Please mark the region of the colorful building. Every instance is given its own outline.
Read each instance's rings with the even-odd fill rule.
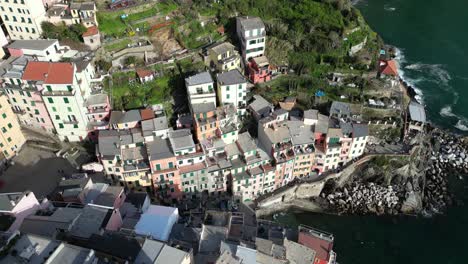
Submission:
[[[228,42],[224,42],[211,47],[208,49],[209,63],[210,67],[215,68],[219,72],[225,72],[233,70],[240,70],[240,57],[238,53],[235,49],[234,45]]]
[[[42,31],[41,24],[46,18],[45,14],[46,12],[42,1],[34,0],[18,0],[14,1],[0,1],[0,12],[4,24],[7,30],[9,35],[12,40],[25,39],[40,39]]]
[[[270,65],[268,60],[266,56],[258,56],[260,57],[251,58],[248,60],[247,67],[247,73],[250,80],[252,82],[255,84],[270,81],[272,76],[272,73],[270,69]]]
[[[217,74],[217,93],[218,99],[221,105],[230,104],[234,105],[238,110],[240,115],[244,115],[247,104],[246,98],[247,96],[247,81],[241,73],[237,70],[233,70],[223,73]]]
[[[0,150],[7,159],[14,157],[21,149],[24,144],[25,144],[26,140],[20,128],[19,124],[5,95],[1,94],[0,95]]]

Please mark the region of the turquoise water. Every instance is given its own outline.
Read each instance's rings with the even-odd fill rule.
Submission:
[[[394,45],[401,50],[400,67],[406,80],[414,85],[421,93],[420,98],[426,107],[429,120],[434,124],[463,133],[468,132],[468,33],[468,0],[447,0],[443,1],[429,0],[363,0],[357,5],[373,29],[381,35],[386,43]],[[332,216],[308,213],[290,214],[280,217],[279,221],[293,225],[302,224],[310,225],[334,233],[339,264],[389,264],[404,263],[427,264],[455,264],[468,263],[468,205],[459,205],[449,209],[445,215],[428,219],[419,217]],[[458,198],[468,204],[468,184],[466,180],[453,180],[453,184]]]
[[[430,121],[438,125],[460,132],[468,131],[468,90],[468,35],[466,29],[468,25],[468,0],[450,0],[446,1],[424,0],[363,0],[356,5],[361,11],[372,28],[381,35],[385,42],[399,48],[402,52],[400,59],[400,68],[405,79],[412,84],[422,93],[421,98],[427,110],[427,115]]]

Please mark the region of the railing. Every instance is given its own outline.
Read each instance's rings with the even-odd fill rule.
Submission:
[[[304,225],[300,225],[298,229],[299,229],[299,232],[303,232],[309,234],[310,234],[320,239],[325,240],[329,242],[333,242],[334,241],[334,237],[333,234],[327,232],[311,227]]]
[[[63,123],[66,124],[77,124],[80,123],[76,120],[64,120]]]
[[[75,90],[74,89],[71,91],[44,91],[43,94],[45,96],[73,96],[75,94]]]

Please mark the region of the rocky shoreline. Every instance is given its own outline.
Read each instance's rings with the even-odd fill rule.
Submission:
[[[390,184],[380,184],[359,179],[355,179],[342,186],[323,191],[319,198],[325,206],[327,211],[340,214],[358,214],[362,215],[369,214],[385,215],[412,214],[428,216],[441,213],[454,203],[454,197],[449,188],[449,175],[455,175],[460,178],[462,174],[468,174],[468,148],[462,137],[436,128],[429,128],[426,137],[422,140],[419,151],[415,155],[417,164],[413,167],[422,167],[422,170]]]

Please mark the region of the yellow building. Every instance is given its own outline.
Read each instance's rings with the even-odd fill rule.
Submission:
[[[210,67],[214,67],[217,71],[221,72],[225,72],[237,69],[241,70],[240,67],[240,57],[238,52],[236,51],[234,46],[230,43],[224,42],[208,49],[208,53],[210,62]]]
[[[16,116],[13,112],[8,101],[6,96],[0,93],[0,151],[4,154],[7,159],[14,157],[24,144],[26,140],[21,130]]]

